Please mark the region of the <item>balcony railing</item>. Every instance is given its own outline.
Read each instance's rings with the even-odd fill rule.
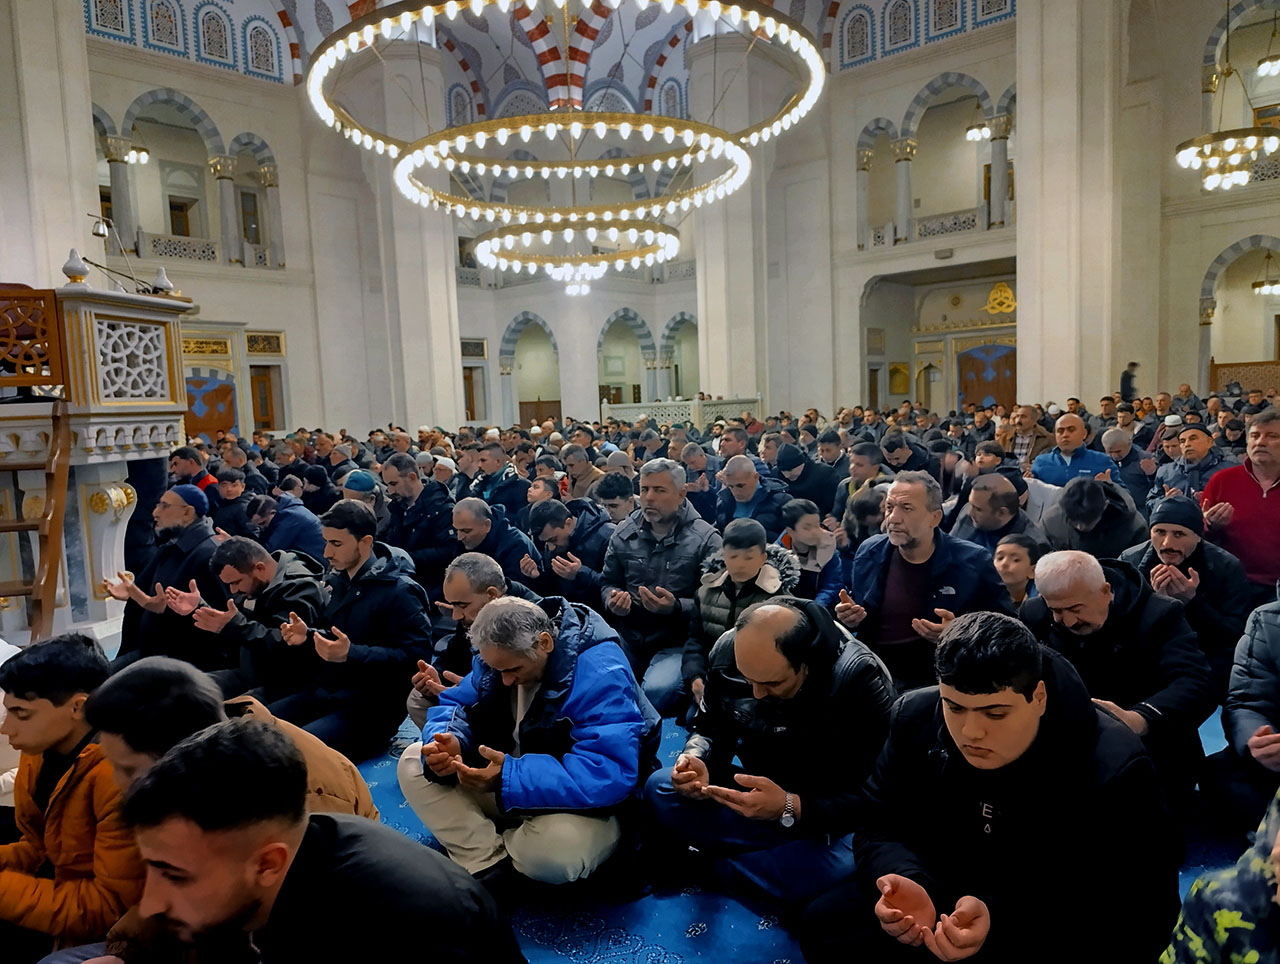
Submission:
[[[968,209],[915,218],[915,238],[921,240],[946,235],[979,230],[983,228],[983,208],[977,207]]]
[[[138,231],[138,255],[142,258],[176,259],[216,264],[220,262],[219,244],[214,240],[161,234],[154,234]]]
[[[480,271],[476,268],[460,265],[456,266],[457,282],[460,287],[473,287],[477,288],[482,287]]]

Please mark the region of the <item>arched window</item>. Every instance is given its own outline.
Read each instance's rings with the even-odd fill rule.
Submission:
[[[896,48],[910,44],[914,36],[913,12],[909,0],[896,0],[886,9],[886,48]]]
[[[930,24],[932,33],[936,34],[941,32],[955,29],[960,26],[960,0],[932,0]]]
[[[843,34],[843,52],[842,63],[849,64],[868,58],[871,54],[871,32],[869,15],[863,10],[852,12],[845,22]]]
[[[680,91],[678,83],[672,79],[664,84],[662,91],[661,114],[670,117],[682,117]]]
[[[1010,0],[981,0],[980,7],[980,18],[984,19],[990,17],[1008,14],[1010,11]]]
[[[93,9],[94,25],[100,29],[120,33],[126,33],[124,4],[122,0],[94,0]]]
[[[153,0],[150,6],[149,17],[149,41],[157,45],[177,49],[181,47],[178,16],[175,6],[170,0]]]
[[[277,72],[275,60],[275,45],[273,36],[267,28],[262,26],[253,26],[248,33],[248,61],[250,69],[259,72],[269,74],[274,76]]]
[[[204,57],[218,61],[231,62],[230,34],[226,19],[217,10],[207,9],[200,16],[200,30],[201,52]]]

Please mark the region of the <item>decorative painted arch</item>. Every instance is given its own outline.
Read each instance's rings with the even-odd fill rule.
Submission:
[[[1209,266],[1204,277],[1200,295],[1202,304],[1215,301],[1215,288],[1218,279],[1225,269],[1249,251],[1265,248],[1280,254],[1280,238],[1268,235],[1255,234],[1237,241],[1222,251]]]
[[[546,88],[549,106],[554,109],[570,106],[568,74],[565,69],[560,49],[552,33],[549,21],[536,14],[526,4],[518,4],[513,7],[514,16],[525,29],[541,70]]]
[[[995,110],[995,115],[1008,114],[1013,113],[1016,103],[1016,83],[1010,85],[1000,97]]]
[[[897,127],[889,118],[877,117],[864,126],[858,138],[857,145],[857,150],[868,150],[872,149],[876,140],[880,134],[887,134],[891,140],[897,140],[899,136]]]
[[[272,5],[275,9],[284,33],[292,66],[293,81],[295,85],[301,84],[303,76],[301,52],[302,46],[297,30],[282,0],[272,0]]]
[[[834,33],[836,18],[840,4],[840,0],[831,0],[827,12],[824,23],[824,30],[822,40],[822,45],[824,54],[830,51]]]
[[[210,156],[226,154],[223,138],[217,127],[207,113],[198,104],[185,94],[171,88],[156,88],[139,95],[127,109],[121,126],[121,130],[130,131],[141,113],[148,107],[156,103],[166,104],[174,108],[186,119],[190,121],[204,142]]]
[[[117,132],[115,125],[110,115],[101,107],[95,103],[92,106],[92,117],[94,128],[100,136],[115,136]]]
[[[268,144],[260,135],[250,132],[242,132],[233,138],[228,148],[228,153],[233,156],[245,151],[251,152],[259,165],[277,163],[274,155]]]
[[[1228,32],[1250,11],[1261,8],[1273,8],[1280,7],[1280,0],[1239,0],[1217,22],[1206,40],[1202,61],[1203,65],[1211,68],[1217,65],[1219,53]]]
[[[623,307],[613,312],[605,321],[600,330],[597,345],[597,355],[603,354],[603,344],[606,333],[615,322],[619,321],[625,324],[636,336],[640,346],[642,357],[647,360],[651,360],[656,357],[657,348],[650,330],[643,318],[633,309],[629,307]]]
[[[690,312],[680,311],[671,317],[666,324],[661,334],[659,346],[659,356],[663,359],[670,360],[674,352],[676,335],[681,328],[688,324],[697,325],[697,317]]]
[[[939,75],[925,85],[912,101],[904,117],[901,127],[901,136],[905,138],[915,138],[920,120],[925,112],[937,99],[941,93],[957,87],[970,90],[978,97],[984,116],[989,119],[994,115],[994,108],[990,95],[982,84],[970,75],[958,72],[948,71]]]
[[[446,28],[437,25],[437,34],[443,44],[454,56],[463,74],[467,79],[472,93],[472,100],[477,120],[486,116],[486,108],[487,92],[482,83],[481,79],[475,70],[459,42]]]
[[[655,91],[661,70],[667,61],[672,51],[692,32],[694,20],[690,20],[673,33],[646,73],[641,89],[644,99],[644,113],[652,113]],[[767,5],[772,6],[771,0],[766,0]]]
[[[541,316],[529,311],[521,311],[512,320],[505,331],[500,344],[499,353],[500,367],[514,367],[515,349],[521,335],[529,325],[536,325],[544,330],[552,343],[553,350],[558,356],[559,352],[558,345],[554,333],[548,323]]]
[[[581,108],[585,101],[584,94],[585,77],[591,52],[601,29],[613,10],[601,0],[593,0],[589,8],[580,14],[569,46],[569,77],[570,99],[574,107]]]

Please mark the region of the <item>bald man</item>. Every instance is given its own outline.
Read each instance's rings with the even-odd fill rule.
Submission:
[[[1048,550],[1048,540],[1043,530],[1033,522],[1019,503],[1019,494],[1011,481],[998,472],[979,476],[972,485],[967,505],[969,511],[959,518],[951,532],[952,536],[972,542],[994,553],[1001,539],[1010,534],[1023,534],[1042,546],[1042,552]]]
[[[775,540],[784,528],[781,517],[782,506],[790,500],[791,496],[785,483],[773,477],[761,477],[753,461],[745,455],[734,455],[726,463],[718,478],[723,485],[716,499],[716,526],[722,533],[729,522],[739,518],[751,518],[763,524],[770,542]]]
[[[1086,448],[1088,429],[1080,415],[1068,413],[1059,417],[1055,424],[1055,448],[1036,457],[1032,463],[1030,473],[1033,478],[1057,486],[1064,486],[1073,478],[1092,478],[1113,468],[1113,462],[1105,453]]]

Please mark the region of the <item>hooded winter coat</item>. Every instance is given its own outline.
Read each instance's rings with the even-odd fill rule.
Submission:
[[[206,671],[228,668],[236,664],[237,658],[228,640],[220,635],[195,629],[189,618],[166,607],[158,613],[149,612],[130,599],[125,605],[121,633],[120,657],[136,654],[140,657],[162,655],[184,660]],[[148,595],[154,594],[156,583],[186,591],[193,579],[205,600],[221,605],[226,598],[224,587],[208,565],[217,544],[211,519],[201,516],[171,539],[159,544],[147,565],[135,577],[135,584]]]
[[[850,811],[856,794],[869,773],[887,733],[896,690],[887,667],[815,602],[788,597],[788,601],[802,610],[817,632],[804,663],[807,676],[792,699],[755,699],[751,685],[738,670],[735,659],[733,630],[722,634],[709,655],[704,709],[698,713],[683,752],[704,760],[714,783],[731,786],[730,763],[737,757],[745,773],[767,777],[802,798],[802,827],[805,833],[848,833]],[[839,741],[839,755],[833,758],[833,741]]]
[[[520,570],[520,560],[527,555],[536,560],[539,556],[537,548],[529,537],[510,523],[506,509],[501,505],[491,505],[491,529],[484,539],[473,551],[487,555],[496,560],[508,579],[519,580],[524,578]]]
[[[447,671],[464,677],[470,670],[475,653],[472,647],[469,634],[469,627],[459,622],[454,624],[454,629],[437,638],[433,643],[433,652],[430,663],[441,674]],[[508,580],[503,595],[516,597],[541,605],[543,598],[519,582]]]
[[[306,554],[278,551],[271,554],[277,565],[276,573],[270,582],[250,601],[242,592],[232,595],[237,610],[220,634],[239,643],[239,662],[242,679],[250,684],[250,688],[263,687],[265,699],[270,702],[303,688],[314,678],[319,669],[318,657],[310,647],[292,647],[284,643],[280,629],[293,611],[309,626],[318,626],[327,601],[323,587],[325,571],[322,565]]]
[[[835,495],[835,490],[842,476],[835,469],[819,461],[806,458],[800,477],[785,483],[792,499],[807,499],[814,502],[818,507],[820,517],[825,517],[831,513]],[[847,465],[844,473],[847,478]]]
[[[1144,739],[1164,786],[1180,794],[1189,792],[1197,777],[1204,754],[1197,727],[1211,714],[1216,701],[1208,664],[1178,602],[1153,592],[1134,567],[1124,561],[1100,560],[1113,595],[1105,623],[1093,633],[1079,636],[1055,621],[1042,595],[1025,601],[1018,614],[1040,641],[1066,657],[1077,670],[1091,695],[1142,715],[1150,727]]]
[[[434,600],[439,598],[445,568],[457,556],[459,547],[452,528],[453,497],[446,485],[433,479],[423,482],[423,488],[417,499],[407,508],[401,500],[389,499],[389,518],[383,533],[383,541],[404,550],[413,559],[416,577]]]
[[[1167,948],[1159,958],[1160,964],[1280,964],[1280,906],[1276,905],[1277,881],[1271,856],[1280,828],[1280,796],[1272,801],[1257,831],[1253,843],[1241,856],[1233,867],[1202,876],[1193,883],[1184,901]]]
[[[799,559],[788,549],[776,543],[766,548],[766,562],[752,582],[739,587],[730,579],[724,562],[722,549],[713,552],[703,559],[701,584],[696,593],[696,607],[690,621],[689,636],[685,643],[682,660],[682,676],[687,684],[698,678],[706,678],[707,655],[720,636],[733,626],[738,616],[751,606],[779,595],[790,595],[800,577]]]
[[[540,604],[556,624],[555,645],[548,658],[541,683],[519,726],[520,756],[512,756],[515,725],[510,687],[476,654],[469,676],[440,694],[439,703],[429,711],[423,733],[424,743],[438,733],[452,733],[459,741],[464,762],[475,767],[486,765],[477,748],[482,744],[507,754],[496,799],[500,813],[529,814],[551,811],[609,812],[637,794],[655,767],[660,720],[631,671],[616,632],[594,611],[552,596]],[[456,777],[438,777],[428,769],[424,775],[433,782],[452,783]]]
[[[1211,448],[1204,458],[1191,465],[1182,457],[1158,468],[1146,498],[1148,514],[1156,502],[1165,498],[1165,487],[1181,490],[1182,494],[1194,498],[1203,492],[1210,478],[1217,473],[1238,464],[1235,460],[1225,456],[1216,448]]]
[[[609,542],[617,527],[597,503],[586,499],[575,499],[566,503],[566,507],[577,520],[565,554],[544,549],[537,557],[540,576],[530,584],[534,590],[543,595],[561,595],[573,602],[583,603],[594,607],[599,603],[601,574]],[[581,568],[572,579],[561,578],[550,566],[553,556],[571,554],[581,562]]]
[[[120,915],[141,897],[145,872],[131,829],[122,822],[118,810],[121,794],[113,779],[111,766],[98,743],[89,741],[56,785],[44,812],[35,805],[34,792],[43,761],[42,755],[22,754],[15,789],[16,822],[22,838],[0,848],[0,920],[48,934],[69,945],[101,940]]]
[[[1250,612],[1249,588],[1243,567],[1234,556],[1203,538],[1192,553],[1178,568],[1185,576],[1193,568],[1200,578],[1200,583],[1191,601],[1183,604],[1187,621],[1196,634],[1201,649],[1212,667],[1215,697],[1220,701],[1224,697],[1236,650]],[[1161,562],[1149,540],[1125,551],[1119,558],[1135,567],[1143,580],[1150,584],[1150,574]]]
[[[335,626],[351,638],[351,646],[346,661],[337,663],[319,661],[316,685],[332,692],[351,691],[353,699],[369,707],[370,712],[385,718],[393,731],[404,716],[403,698],[418,661],[431,659],[431,639],[427,595],[414,577],[412,559],[402,550],[375,541],[370,559],[352,580],[345,572],[330,571],[326,579],[330,597],[318,624],[311,632]],[[307,647],[314,655],[314,646]]]
[[[904,435],[905,439],[911,450],[911,454],[906,462],[899,466],[889,466],[895,474],[914,471],[925,471],[934,477],[941,486],[943,479],[943,474],[940,460],[926,449],[910,435]]]
[[[840,589],[845,586],[844,573],[845,564],[839,553],[835,535],[825,530],[821,530],[820,545],[802,551],[797,547],[792,530],[787,528],[776,542],[795,553],[799,562],[800,574],[793,594],[805,599],[812,599],[825,608],[833,608],[837,601]]]
[[[261,540],[267,551],[296,550],[318,560],[323,560],[324,542],[321,525],[317,516],[300,499],[288,494],[283,494],[277,498],[277,508],[273,518],[262,534]]]
[[[771,541],[776,539],[784,527],[781,518],[781,507],[793,497],[782,480],[761,475],[748,517],[757,520],[765,528],[767,537]],[[722,487],[717,496],[716,507],[716,528],[722,532],[727,524],[735,519],[735,512],[739,504],[728,487]]]
[[[1248,741],[1259,727],[1266,725],[1280,732],[1280,602],[1257,607],[1248,618],[1246,628],[1236,648],[1224,710],[1224,722],[1228,743],[1241,760],[1253,760],[1248,748]],[[1279,783],[1280,777],[1273,775]]]
[[[1127,492],[1117,483],[1102,481],[1106,502],[1101,518],[1091,530],[1084,532],[1077,530],[1067,518],[1060,501],[1046,509],[1043,516],[1042,527],[1052,550],[1081,550],[1101,559],[1114,559],[1127,549],[1144,541],[1148,536],[1148,527],[1144,518],[1137,510]]]
[[[468,495],[482,499],[492,507],[503,506],[509,516],[514,517],[527,503],[527,491],[531,483],[528,479],[522,477],[514,464],[509,463],[495,476],[480,473],[470,484]]]
[[[1036,739],[1019,759],[991,771],[972,766],[956,745],[947,726],[937,686],[906,693],[895,706],[888,738],[848,825],[859,829],[854,838],[858,883],[863,894],[875,894],[875,880],[888,873],[906,876],[925,888],[940,913],[949,912],[960,896],[973,895],[986,902],[993,922],[980,959],[998,964],[1063,964],[1079,960],[1080,946],[1052,937],[1053,909],[1066,906],[1107,879],[1125,881],[1125,926],[1107,928],[1106,948],[1099,961],[1151,962],[1166,938],[1176,905],[1177,867],[1169,845],[1169,824],[1150,759],[1129,729],[1092,703],[1082,681],[1065,659],[1046,651],[1041,669],[1047,696]],[[886,941],[872,913],[874,896],[849,908],[854,932]],[[1053,846],[1045,846],[1047,828],[1053,828]],[[869,945],[867,959],[878,959]]]

